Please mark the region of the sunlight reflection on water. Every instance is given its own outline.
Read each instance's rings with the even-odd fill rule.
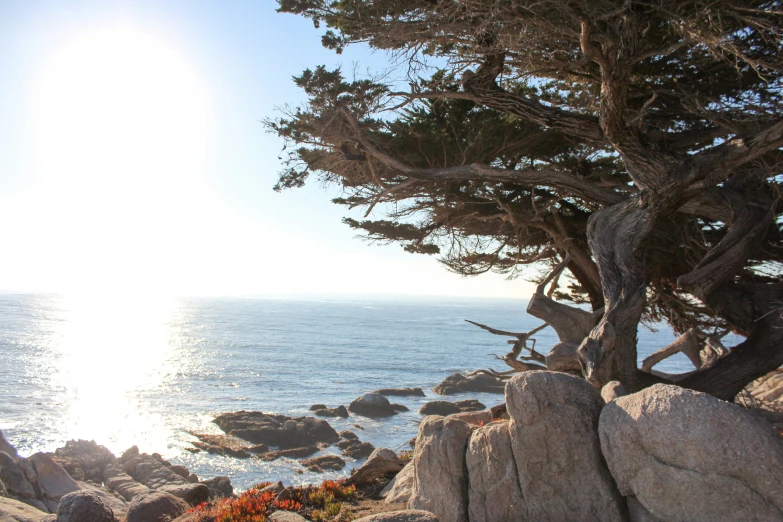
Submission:
[[[129,447],[134,444],[155,447],[164,447],[169,436],[160,416],[150,412],[138,400],[137,393],[141,390],[165,386],[168,364],[175,354],[170,342],[170,322],[177,309],[176,301],[169,299],[130,298],[126,295],[119,299],[98,295],[86,296],[68,296],[63,300],[61,320],[53,333],[49,346],[57,371],[52,374],[53,384],[62,390],[64,407],[62,420],[68,433],[80,438],[106,441],[116,449]]]

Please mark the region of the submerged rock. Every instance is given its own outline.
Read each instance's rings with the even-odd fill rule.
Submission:
[[[615,399],[603,409],[600,419],[600,434],[603,453],[622,494],[634,496],[653,516],[662,520],[783,520],[783,442],[768,422],[736,405],[722,401],[706,394],[670,385],[657,384],[640,392]]]
[[[349,413],[345,406],[341,405],[336,408],[326,408],[326,407],[314,410],[314,414],[318,416],[329,417],[334,417],[349,418]]]
[[[387,388],[381,389],[371,393],[387,396],[420,396],[424,398],[425,394],[421,388],[415,387],[417,388]]]
[[[212,454],[218,454],[238,458],[250,458],[253,454],[264,453],[270,450],[266,444],[251,444],[244,440],[231,435],[208,434],[193,432],[189,432],[200,440],[191,443],[196,447]],[[172,466],[172,471],[177,472]]]
[[[389,401],[383,395],[372,393],[363,395],[355,400],[350,404],[348,409],[353,413],[367,417],[374,418],[386,417],[394,415],[397,413],[392,407]]]
[[[315,472],[322,472],[325,470],[341,470],[346,464],[345,460],[336,455],[330,454],[303,460],[302,463],[308,470]]]
[[[319,447],[315,446],[306,446],[304,447],[287,449],[283,450],[270,451],[259,456],[262,460],[270,461],[280,458],[303,458],[314,454],[319,451]]]
[[[212,420],[226,433],[257,444],[265,444],[283,449],[294,448],[314,445],[318,443],[333,443],[340,439],[338,435],[326,420],[309,417],[292,418],[280,415],[270,415],[259,412],[241,412],[223,414]]]
[[[467,376],[457,373],[448,377],[441,383],[432,390],[439,395],[450,395],[465,392],[477,392],[500,393],[504,392],[505,382],[485,374],[480,374],[472,376]]]

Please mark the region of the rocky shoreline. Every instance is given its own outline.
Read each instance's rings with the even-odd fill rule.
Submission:
[[[314,487],[287,487],[277,482],[236,496],[228,476],[201,478],[155,453],[147,455],[134,446],[118,457],[93,441],[71,441],[54,452],[23,457],[0,435],[0,522],[103,522],[210,521],[228,505],[262,502],[270,520],[324,520],[345,521],[367,514],[375,521],[486,522],[521,520],[783,520],[783,440],[772,409],[759,414],[758,401],[780,401],[783,394],[775,392],[778,375],[761,379],[739,399],[758,402],[743,407],[671,385],[657,385],[627,396],[619,383],[611,383],[599,392],[582,379],[558,372],[538,371],[519,374],[501,386],[489,376],[451,376],[439,387],[444,394],[491,390],[505,392],[505,408],[488,408],[476,400],[430,401],[419,410],[423,417],[412,451],[402,454],[364,442],[352,431],[336,432],[324,417],[356,415],[382,419],[397,413],[387,396],[424,395],[421,389],[381,390],[361,396],[346,407],[316,404],[310,409],[315,416],[296,417],[252,411],[225,412],[213,420],[224,434],[194,433],[193,451],[205,451],[240,459],[299,459],[302,469],[317,472],[343,469],[346,457],[367,460],[340,484],[359,492],[351,502],[328,504],[321,512],[296,500],[321,495]],[[312,455],[331,446],[340,451],[318,456]],[[394,518],[382,518],[395,509]]]

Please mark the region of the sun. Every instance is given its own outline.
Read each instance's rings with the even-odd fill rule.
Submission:
[[[208,108],[204,83],[176,48],[150,34],[126,28],[110,28],[77,37],[53,52],[43,68],[33,95],[37,170],[43,220],[58,231],[55,246],[60,264],[64,263],[64,287],[74,291],[161,289],[166,286],[169,274],[183,258],[177,236],[187,222],[207,154]]]

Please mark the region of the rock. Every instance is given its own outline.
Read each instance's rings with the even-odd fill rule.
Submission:
[[[399,458],[395,451],[388,448],[377,448],[370,455],[368,460],[378,457],[384,458],[390,460],[394,460]]]
[[[33,487],[28,481],[20,465],[8,454],[4,452],[0,452],[0,481],[2,481],[8,494],[23,501],[36,498],[36,493]]]
[[[603,404],[599,392],[585,380],[564,373],[544,371],[532,371],[516,375],[508,383],[506,389],[506,406],[511,419],[509,426],[513,453],[528,520],[595,520],[600,513],[600,520],[625,520],[625,504],[603,460],[598,434],[598,420]]]
[[[130,504],[125,522],[167,522],[184,514],[189,508],[188,504],[183,500],[163,491],[150,491],[136,496]]]
[[[391,403],[391,405],[392,409],[396,412],[402,412],[409,411],[408,407],[404,405],[396,403]]]
[[[783,520],[783,442],[766,421],[736,405],[719,400],[706,394],[669,385],[658,384],[631,395],[621,397],[606,405],[600,419],[600,434],[603,453],[622,494],[634,496],[653,516],[662,520]]]
[[[280,450],[268,452],[259,456],[262,460],[271,461],[281,457],[290,458],[303,458],[317,453],[320,449],[316,446],[305,446],[307,447],[293,448],[284,450]]]
[[[414,468],[413,491],[408,504],[409,508],[426,510],[432,512],[443,522],[464,522],[468,516],[468,481],[465,457],[468,442],[472,429],[462,421],[434,416],[429,416],[420,424],[413,461]]]
[[[355,522],[439,522],[439,519],[434,514],[427,511],[419,510],[404,510],[400,511],[394,511],[374,514],[355,520]]]
[[[473,432],[469,440],[466,459],[469,480],[468,501],[469,517],[471,522],[517,521],[527,519],[526,507],[519,484],[512,448],[508,422],[497,422],[480,428]]]
[[[278,415],[270,415],[259,412],[241,412],[223,414],[212,420],[226,433],[257,444],[265,444],[283,449],[287,449],[314,445],[318,443],[333,443],[340,439],[338,435],[326,420],[309,417],[292,418]]]
[[[309,411],[316,411],[326,409],[328,408],[327,405],[323,404],[315,404],[310,406]]]
[[[157,490],[159,491],[163,491],[186,501],[191,506],[196,506],[209,500],[209,487],[201,483],[194,484],[190,484],[176,485],[169,485],[163,486]]]
[[[412,494],[414,473],[414,465],[411,463],[407,465],[397,474],[389,485],[391,486],[386,494],[381,494],[385,501],[390,504],[399,503],[407,504]]]
[[[221,493],[225,497],[229,497],[233,496],[233,487],[228,476],[219,476],[211,479],[206,480],[202,480],[201,483],[207,485],[210,489],[210,491],[214,490]]]
[[[107,465],[116,461],[114,454],[104,446],[98,445],[95,441],[77,440],[70,440],[62,447],[57,449],[53,454],[49,454],[53,460],[63,467],[70,476],[76,480],[89,480],[100,484],[103,479],[103,470]]]
[[[238,458],[249,458],[251,454],[264,453],[270,450],[266,444],[261,444],[253,445],[242,439],[231,435],[208,434],[193,432],[188,432],[193,436],[197,437],[199,441],[190,443],[196,447],[212,454],[218,454]]]
[[[303,517],[296,512],[288,511],[276,511],[269,516],[269,520],[272,522],[309,522]]]
[[[171,471],[179,475],[187,480],[190,474],[187,468],[183,466],[179,465],[174,465],[170,467]]]
[[[366,417],[375,418],[391,416],[396,414],[390,403],[383,395],[370,393],[363,395],[355,400],[350,404],[348,409],[352,412]]]
[[[484,410],[482,411],[462,412],[449,415],[447,417],[451,419],[460,420],[474,426],[482,426],[492,422],[492,414],[490,410]]]
[[[0,452],[4,452],[13,458],[18,458],[19,456],[16,450],[4,437],[1,430],[0,433]]]
[[[126,500],[130,501],[140,494],[148,492],[150,489],[146,486],[136,481],[129,475],[125,473],[121,470],[110,464],[104,469],[104,482],[109,489],[116,492]]]
[[[348,443],[343,445],[341,453],[346,456],[357,459],[368,457],[376,449],[370,442],[347,441],[343,441]],[[338,443],[338,447],[340,447],[340,443]]]
[[[582,370],[577,354],[579,344],[571,341],[564,341],[555,344],[545,358],[545,363],[548,370],[568,373],[575,372],[581,374]]]
[[[420,408],[419,413],[423,415],[437,415],[444,416],[461,412],[460,408],[453,403],[447,401],[437,400],[428,402]]]
[[[421,388],[415,387],[417,388],[386,388],[378,390],[371,393],[387,396],[420,396],[424,398],[425,394]]]
[[[746,386],[737,398],[739,400],[749,398],[750,406],[759,407],[769,411],[783,412],[783,370],[777,369],[754,381]],[[0,451],[3,451],[2,447],[0,442]]]
[[[116,522],[117,520],[112,509],[107,505],[103,501],[98,495],[91,491],[76,491],[66,494],[61,498],[57,512],[57,522]]]
[[[346,464],[345,460],[336,455],[330,454],[301,461],[302,463],[308,470],[316,472],[322,472],[325,470],[341,470]]]
[[[628,508],[629,522],[662,522],[661,520],[655,517],[633,496],[627,496],[626,500]]]
[[[314,411],[314,414],[318,416],[331,417],[337,417],[348,418],[349,416],[348,410],[342,404],[336,408],[322,408]]]
[[[458,407],[461,412],[471,412],[485,410],[486,406],[478,400],[472,399],[467,400],[463,400],[454,402],[453,404]]]
[[[618,381],[611,381],[602,387],[601,392],[601,396],[605,403],[609,403],[621,396],[628,395],[623,385]]]
[[[64,495],[76,491],[80,489],[79,485],[70,477],[63,467],[58,464],[47,454],[38,452],[27,459],[32,465],[37,477],[37,488],[39,492],[38,498],[45,503],[51,512],[57,511],[57,507],[60,500]]]
[[[183,485],[188,483],[184,478],[174,472],[157,458],[146,454],[132,457],[123,465],[126,472],[132,476],[134,480],[152,489],[157,489],[166,485]]]
[[[126,501],[117,494],[111,492],[106,488],[89,482],[77,481],[81,491],[86,491],[91,492],[98,496],[113,512],[115,517],[121,520],[126,515],[128,505]]]
[[[8,497],[8,492],[6,488],[4,483],[0,479],[0,497]]]
[[[27,504],[10,498],[0,497],[0,521],[5,522],[42,522],[46,516],[46,513]]]
[[[357,469],[353,471],[351,476],[346,481],[347,484],[354,484],[358,486],[368,483],[380,476],[385,476],[398,473],[404,468],[407,463],[397,457],[396,453],[387,448],[381,448],[373,451],[365,463]]]
[[[345,431],[341,431],[339,434],[340,438],[347,440],[359,440],[359,437],[354,433],[350,431],[346,430]]]
[[[504,393],[504,383],[500,380],[485,374],[480,374],[469,377],[459,373],[457,373],[448,377],[441,383],[432,390],[439,395],[451,395],[464,392],[479,392],[500,393]]]
[[[198,483],[199,481],[199,479],[197,475],[192,473],[188,475],[187,479],[186,479],[188,483]]]

